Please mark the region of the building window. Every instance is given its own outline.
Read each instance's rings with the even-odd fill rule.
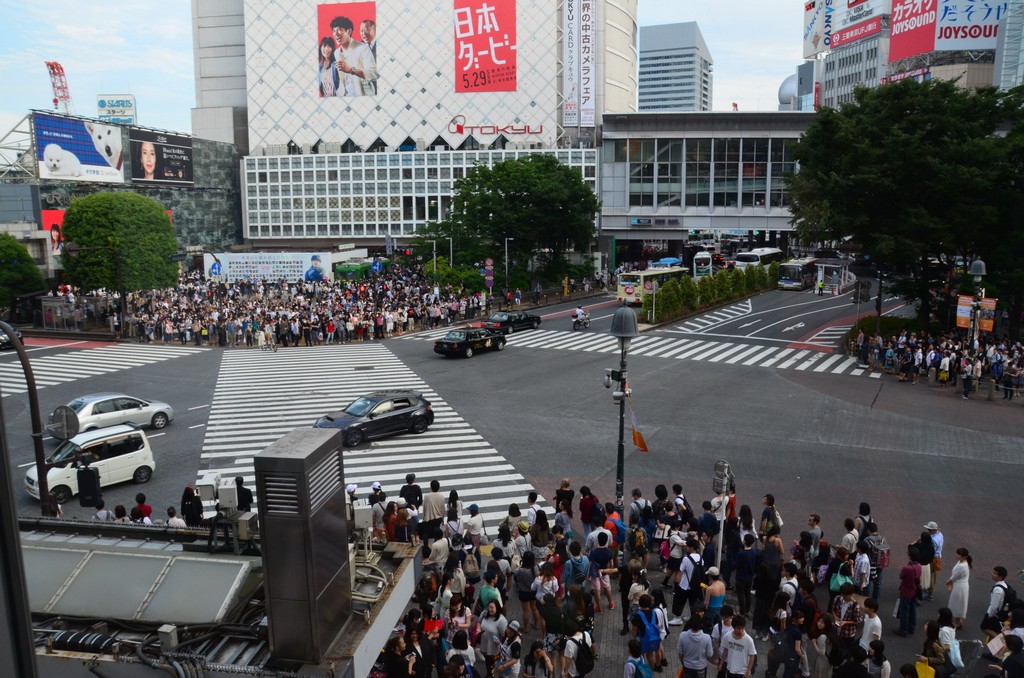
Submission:
[[[658,140],[656,173],[657,179],[657,205],[662,206],[680,206],[682,199],[682,179],[683,141],[678,139],[670,140]]]
[[[742,150],[742,198],[741,205],[746,206],[762,206],[766,205],[767,195],[769,139],[744,139]]]
[[[711,160],[712,139],[688,139],[685,144],[685,153],[686,163],[685,168],[686,206],[708,206],[710,201]]]
[[[654,206],[655,140],[630,140],[629,145],[629,189],[631,206]]]
[[[740,139],[714,139],[714,145],[713,206],[737,207],[739,178],[740,144]]]
[[[626,140],[609,140],[604,143],[604,162],[609,163],[623,163],[627,162],[627,144]]]
[[[771,139],[770,162],[770,206],[775,207],[788,207],[790,200],[784,181],[784,175],[795,172],[796,168],[793,153],[796,143],[795,139]]]

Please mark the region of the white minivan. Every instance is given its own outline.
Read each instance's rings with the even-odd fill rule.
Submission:
[[[129,481],[144,483],[149,481],[155,468],[155,460],[146,433],[132,425],[117,425],[83,433],[61,443],[47,459],[48,463],[61,464],[49,469],[47,476],[49,490],[54,494],[58,503],[65,504],[78,493],[77,464],[72,461],[76,454],[91,454],[90,466],[98,469],[101,487]],[[39,498],[37,469],[34,464],[26,471],[25,484],[27,492],[34,498]]]

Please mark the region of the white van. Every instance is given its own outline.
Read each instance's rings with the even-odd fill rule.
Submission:
[[[129,481],[144,483],[149,481],[155,468],[155,460],[146,433],[132,425],[118,425],[83,433],[63,443],[47,458],[47,462],[61,465],[50,468],[47,474],[49,491],[54,493],[58,503],[65,504],[79,492],[76,463],[71,461],[76,454],[92,454],[90,466],[98,469],[101,487]],[[25,487],[28,494],[39,499],[37,468],[34,464],[26,472]]]

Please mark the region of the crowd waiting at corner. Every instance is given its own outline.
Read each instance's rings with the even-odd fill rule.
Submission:
[[[445,494],[436,479],[425,493],[410,473],[396,498],[387,497],[376,482],[370,496],[377,538],[410,542],[421,547],[424,569],[412,606],[374,667],[377,676],[523,676],[527,678],[580,678],[594,671],[614,637],[600,637],[595,616],[607,613],[621,618],[620,641],[627,646],[623,678],[644,678],[678,668],[687,677],[749,678],[762,670],[770,678],[883,678],[922,678],[926,674],[947,678],[964,666],[957,637],[979,627],[987,639],[1000,638],[1006,650],[988,659],[993,675],[1014,678],[1024,675],[1024,611],[1002,565],[992,567],[988,604],[983,619],[967,619],[972,559],[967,547],[949,548],[938,525],[928,520],[912,543],[891,548],[864,501],[839,525],[822,526],[819,514],[810,514],[799,528],[786,528],[774,496],[765,494],[758,509],[739,503],[734,488],[691,506],[680,485],[655,487],[653,502],[637,488],[621,512],[584,486],[575,492],[566,478],[552,496],[557,512],[544,509],[533,491],[495,527],[485,529],[476,504],[465,506],[455,490]],[[921,650],[898,665],[886,653],[886,635],[919,637]],[[881,598],[883,577],[897,577],[899,594],[894,601]],[[941,597],[942,601],[918,624],[918,609]],[[883,623],[883,604],[894,621]],[[356,486],[349,486],[351,499],[358,500]],[[825,529],[838,537],[826,540]]]

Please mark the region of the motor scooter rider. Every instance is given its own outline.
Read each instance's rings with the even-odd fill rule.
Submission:
[[[578,304],[572,315],[573,320],[578,320],[583,323],[585,320],[589,320],[589,313],[583,309],[582,305]]]

